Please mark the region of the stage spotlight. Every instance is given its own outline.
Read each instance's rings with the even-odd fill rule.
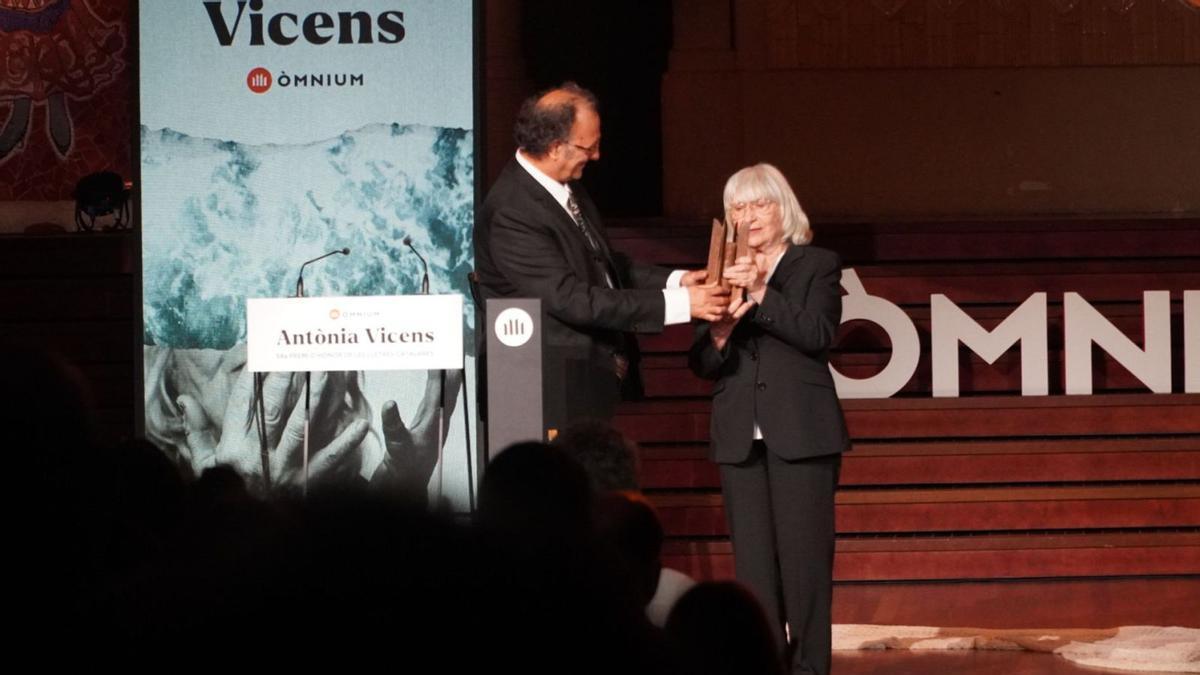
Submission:
[[[129,215],[129,198],[131,185],[125,181],[116,173],[107,171],[89,174],[78,181],[74,191],[75,205],[75,221],[78,231],[94,231],[98,219],[111,215],[111,220],[101,228],[106,231],[127,229],[131,227]]]

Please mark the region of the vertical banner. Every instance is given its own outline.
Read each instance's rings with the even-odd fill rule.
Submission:
[[[157,0],[139,3],[143,338],[146,434],[193,476],[216,464],[231,464],[261,493],[298,491],[304,460],[296,432],[303,427],[303,375],[269,373],[262,389],[269,461],[261,458],[259,432],[250,415],[255,381],[246,368],[246,299],[291,296],[302,264],[336,249],[351,249],[307,266],[303,277],[308,297],[419,294],[424,266],[413,248],[428,262],[431,293],[468,294],[475,187],[472,0]],[[468,352],[463,372],[386,371],[313,373],[308,486],[359,485],[364,489],[401,490],[425,487],[432,500],[448,500],[458,511],[468,507],[468,455],[461,393],[473,391],[475,354]],[[464,345],[473,350],[473,311],[466,301]],[[442,381],[449,424],[441,430],[436,413]]]

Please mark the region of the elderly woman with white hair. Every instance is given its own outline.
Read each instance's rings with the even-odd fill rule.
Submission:
[[[743,302],[733,301],[724,320],[700,324],[688,361],[695,374],[714,381],[711,423],[711,458],[719,464],[726,514],[732,535],[737,579],[750,588],[762,603],[781,643],[790,636],[785,653],[793,672],[830,673],[834,500],[842,453],[849,448],[848,435],[828,364],[828,351],[835,337],[841,314],[840,261],[834,252],[808,245],[813,236],[806,216],[785,177],[770,164],[757,164],[734,173],[725,184],[724,203],[728,223],[749,223],[749,254],[725,269],[724,278],[745,291]]]

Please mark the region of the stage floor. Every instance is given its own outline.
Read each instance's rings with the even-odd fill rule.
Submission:
[[[1081,666],[1054,654],[1019,651],[943,651],[915,653],[907,650],[834,652],[832,664],[832,675],[947,675],[951,674],[990,675],[1092,675],[1120,673],[1142,675],[1168,675],[1160,672],[1104,669]]]
[[[835,589],[834,623],[1023,629],[1107,628],[1139,625],[1200,627],[1196,608],[1200,606],[1200,577],[1033,580],[984,582],[887,584],[843,584]],[[833,670],[835,675],[932,675],[967,673],[974,675],[1074,675],[1136,672],[1140,675],[1156,675],[1146,671],[1130,671],[1080,666],[1060,656],[1044,652],[968,650],[926,651],[891,650],[887,651],[834,651]]]

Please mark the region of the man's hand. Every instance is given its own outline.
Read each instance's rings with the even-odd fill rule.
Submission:
[[[721,319],[726,313],[729,302],[730,292],[718,286],[687,286],[691,317],[712,322]]]
[[[680,286],[684,287],[701,286],[707,279],[707,270],[701,269],[685,272],[680,279]]]

